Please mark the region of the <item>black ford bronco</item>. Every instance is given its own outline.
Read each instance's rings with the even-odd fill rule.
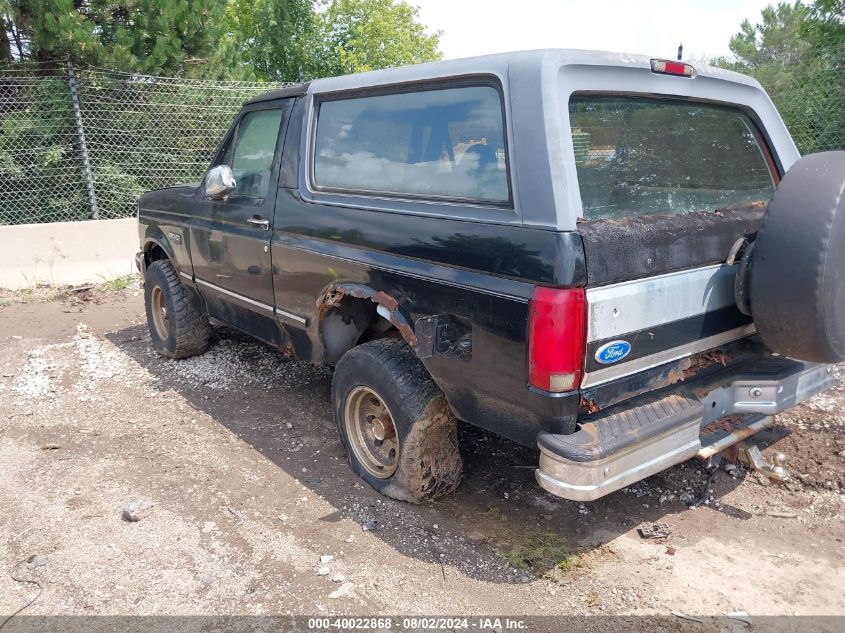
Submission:
[[[566,499],[592,500],[694,456],[711,458],[770,424],[773,415],[831,386],[835,362],[845,359],[845,152],[800,156],[775,108],[756,81],[727,71],[628,55],[554,50],[488,56],[325,79],[269,92],[246,103],[226,135],[202,183],[149,192],[140,199],[138,265],[143,275],[151,342],[165,357],[182,358],[206,351],[211,316],[295,357],[334,365],[331,406],[353,470],[384,495],[415,502],[454,490],[462,476],[455,424],[466,421],[540,450],[537,480],[544,489]],[[770,476],[784,476],[784,469],[749,453]]]

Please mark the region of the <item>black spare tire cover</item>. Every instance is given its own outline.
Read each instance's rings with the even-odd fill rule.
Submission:
[[[800,360],[819,362],[839,362],[845,359],[845,247],[845,152],[825,152],[802,157],[786,174],[770,201],[757,236],[750,262],[750,298],[752,315],[758,332],[767,346],[774,352]]]

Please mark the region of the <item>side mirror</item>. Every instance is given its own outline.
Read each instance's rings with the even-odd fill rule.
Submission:
[[[208,173],[205,180],[205,189],[207,197],[214,200],[223,200],[235,190],[237,184],[232,171],[228,165],[219,165],[212,168]]]

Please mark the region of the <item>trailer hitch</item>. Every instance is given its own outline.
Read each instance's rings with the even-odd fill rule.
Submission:
[[[738,460],[751,470],[757,471],[774,481],[783,482],[789,480],[789,474],[785,467],[786,457],[783,453],[779,453],[775,454],[771,462],[764,456],[757,445],[743,443],[738,449]]]
[[[707,478],[702,493],[688,503],[689,507],[697,507],[705,504],[709,498],[716,475],[723,461],[740,463],[750,470],[759,472],[773,481],[784,482],[789,479],[789,474],[785,467],[786,457],[783,453],[776,453],[771,462],[764,456],[757,445],[744,442],[738,442],[717,453],[712,454],[706,458]]]

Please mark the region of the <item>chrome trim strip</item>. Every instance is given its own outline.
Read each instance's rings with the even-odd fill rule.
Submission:
[[[254,300],[201,279],[197,277],[196,283],[203,285],[221,293],[227,295],[244,302],[270,312],[277,316],[292,320],[303,325],[307,325],[307,319],[281,309]],[[180,272],[180,274],[190,279],[189,275]]]
[[[625,334],[696,316],[733,305],[735,266],[715,265],[696,269],[682,271],[588,289],[586,294],[589,307],[588,328],[588,342],[616,338],[624,338]]]
[[[744,326],[730,330],[708,337],[696,340],[689,344],[669,349],[647,356],[585,374],[584,378],[581,384],[582,388],[592,387],[627,375],[646,370],[671,361],[680,359],[693,354],[711,349],[725,343],[733,341],[755,333],[756,329],[752,323]]]
[[[254,306],[273,313],[275,312],[275,308],[271,306],[254,300],[211,283],[199,278],[195,278],[197,283],[210,288],[216,291]]]
[[[279,316],[295,321],[303,325],[307,325],[307,319],[285,311],[280,309],[277,306],[275,309],[275,313]]]
[[[193,276],[189,274],[182,271],[179,272],[180,276],[181,276],[186,278],[193,282],[194,281]]]

